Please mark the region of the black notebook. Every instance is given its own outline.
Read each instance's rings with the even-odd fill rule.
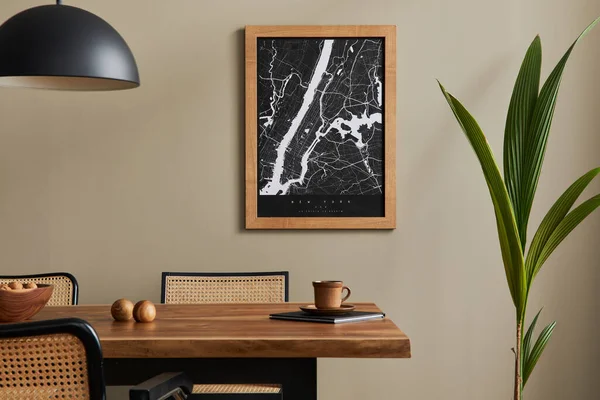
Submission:
[[[334,316],[313,315],[302,311],[294,311],[296,312],[291,312],[271,314],[269,317],[272,319],[285,320],[300,321],[337,324],[370,320],[377,319],[381,319],[385,317],[385,313],[379,312],[373,312],[353,311],[346,314]]]

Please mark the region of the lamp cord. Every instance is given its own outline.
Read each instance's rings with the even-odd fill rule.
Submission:
[[[57,0],[56,3],[57,5],[61,5],[62,4],[62,0]]]

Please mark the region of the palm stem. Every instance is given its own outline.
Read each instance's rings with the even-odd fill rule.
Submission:
[[[523,324],[522,320],[518,320],[517,324],[516,335],[516,342],[515,361],[515,369],[514,400],[522,400],[522,387],[523,389],[522,380],[522,359],[521,355],[522,351],[522,332]]]

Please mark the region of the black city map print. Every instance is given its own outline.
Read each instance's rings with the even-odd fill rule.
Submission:
[[[384,43],[382,38],[260,38],[257,43],[258,159],[258,217],[384,217],[384,152],[383,133]]]

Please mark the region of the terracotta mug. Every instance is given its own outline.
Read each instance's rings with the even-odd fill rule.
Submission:
[[[315,303],[315,307],[318,309],[340,308],[342,303],[350,297],[352,291],[346,286],[344,286],[342,281],[313,281]],[[346,295],[342,298],[342,293],[345,289],[347,291]]]

